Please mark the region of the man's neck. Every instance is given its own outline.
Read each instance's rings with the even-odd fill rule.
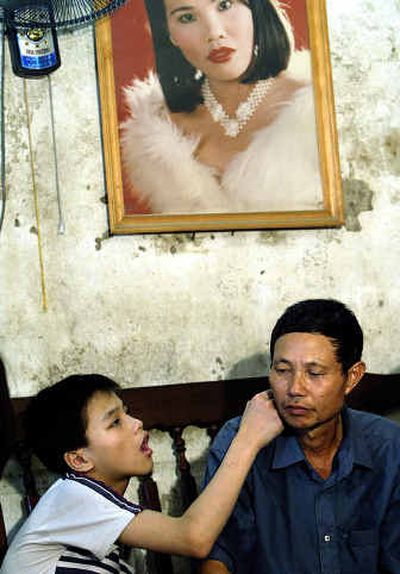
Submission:
[[[335,418],[329,421],[324,425],[305,432],[306,433],[300,435],[299,440],[305,454],[306,458],[320,476],[325,479],[331,474],[333,461],[340,444],[343,437],[343,431],[342,418],[339,413]]]

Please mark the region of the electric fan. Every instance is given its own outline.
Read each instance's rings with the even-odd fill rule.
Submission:
[[[8,38],[13,69],[14,73],[23,77],[43,76],[55,70],[60,66],[60,59],[57,38],[56,29],[69,28],[83,26],[109,14],[124,4],[128,0],[0,0],[0,19],[5,23],[5,31]]]

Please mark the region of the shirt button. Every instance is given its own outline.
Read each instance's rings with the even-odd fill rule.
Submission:
[[[331,540],[331,536],[329,535],[325,535],[324,537],[324,541],[326,542],[330,542]]]

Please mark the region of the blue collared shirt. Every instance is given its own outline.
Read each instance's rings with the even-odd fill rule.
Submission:
[[[322,479],[310,465],[294,435],[280,435],[259,453],[248,476],[232,515],[209,556],[226,564],[230,572],[237,574],[400,574],[400,426],[384,418],[345,408],[343,412],[344,437],[334,460],[332,472],[327,480]],[[209,454],[205,481],[208,482],[218,467],[239,426],[240,418],[227,422],[216,438]]]

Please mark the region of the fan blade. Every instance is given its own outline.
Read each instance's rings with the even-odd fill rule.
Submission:
[[[12,19],[14,25],[18,27],[44,27],[61,28],[79,26],[91,23],[91,22],[109,14],[122,6],[128,0],[0,0],[0,6],[4,7],[5,18]]]

